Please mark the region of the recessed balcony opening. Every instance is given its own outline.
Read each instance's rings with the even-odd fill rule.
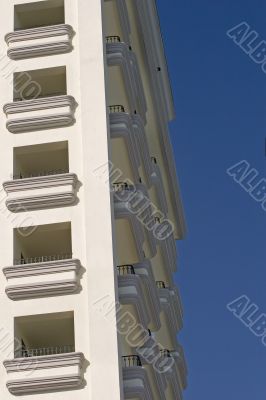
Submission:
[[[37,145],[25,146],[14,148],[13,155],[13,174],[14,179],[19,179],[42,176],[64,174],[69,172],[68,141],[64,141],[62,142],[56,142]]]
[[[29,146],[25,146],[14,148],[13,152],[13,179],[3,183],[3,187],[8,195],[6,202],[7,207],[11,212],[27,211],[35,209],[51,208],[74,205],[78,202],[77,194],[79,187],[78,179],[76,174],[69,171],[68,141],[63,141]]]
[[[15,335],[14,342],[14,354],[15,358],[21,358],[45,356],[70,353],[75,352],[74,321],[74,313],[71,311],[68,312],[16,317],[14,321],[14,331]]]
[[[46,1],[42,1],[20,4],[14,6],[14,30],[30,29],[38,27],[56,25],[65,23],[65,19],[64,0],[50,0]]]
[[[59,223],[36,226],[36,230],[32,230],[32,234],[28,236],[22,236],[19,229],[14,229],[14,264],[17,265],[22,264],[39,263],[60,260],[72,259],[71,222],[65,222],[63,223]]]
[[[25,71],[14,73],[13,88],[13,101],[31,100],[33,99],[51,97],[67,95],[67,91],[66,68],[64,65],[59,67],[47,68],[28,71]]]
[[[123,32],[121,28],[121,13],[120,15],[121,10],[118,9],[118,6],[116,1],[107,1],[103,2],[103,10],[104,30],[105,36],[109,36],[114,34],[114,32],[121,37],[123,37]],[[126,7],[123,7],[123,11],[126,15],[127,14]]]

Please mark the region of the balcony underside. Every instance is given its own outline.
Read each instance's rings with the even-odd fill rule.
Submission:
[[[123,381],[124,393],[125,399],[152,400],[153,400],[152,393],[147,373],[143,367],[139,366],[140,367],[133,367],[123,368]]]
[[[154,218],[152,215],[151,205],[146,188],[141,184],[134,185],[114,191],[114,203],[115,217],[117,221],[117,233],[118,253],[121,264],[134,264],[143,261],[145,257],[148,258],[152,258],[156,253],[156,241],[152,230],[148,228],[150,225],[154,225]],[[134,247],[136,249],[134,258],[129,254],[127,258],[125,247],[131,248]],[[128,242],[128,246],[124,245]]]
[[[153,205],[149,197],[148,192],[146,188],[143,184],[137,184],[136,187],[136,194],[139,195],[132,198],[135,200],[131,200],[131,205],[133,205],[134,212],[136,212],[137,217],[140,222],[141,223],[145,238],[144,246],[144,250],[147,258],[152,258],[156,255],[157,251],[157,247],[156,246],[157,242],[155,237],[153,228],[154,226],[154,214]]]
[[[6,203],[8,209],[13,212],[21,212],[30,210],[73,205],[77,200],[77,194],[76,192],[78,179],[76,175],[71,173],[67,173],[65,174],[51,175],[20,179],[4,182],[3,186],[8,196]]]
[[[134,265],[134,269],[136,274],[140,277],[143,288],[145,298],[144,300],[148,309],[148,313],[150,316],[150,324],[149,328],[153,331],[159,330],[161,326],[160,319],[160,314],[161,308],[157,289],[150,262],[146,259],[144,262]]]
[[[162,325],[160,331],[156,332],[156,337],[159,342],[163,345],[169,347],[175,347],[176,343],[176,334],[182,329],[183,323],[183,315],[182,306],[177,288],[160,288],[162,289],[157,289],[160,300],[160,303],[162,311],[161,317]]]
[[[61,260],[18,265],[4,268],[3,272],[7,280],[7,285],[5,291],[8,297],[13,300],[18,300],[31,298],[72,294],[77,292],[80,287],[79,280],[80,262],[76,259],[71,259],[67,260]]]
[[[165,216],[166,216],[168,212],[168,208],[167,201],[163,184],[162,176],[160,170],[159,165],[153,162],[152,167],[151,180],[155,190],[157,201],[156,203],[159,208],[160,212]]]
[[[115,147],[116,139],[121,139],[125,142],[127,150],[127,159],[129,160],[134,182],[138,182],[139,176],[140,159],[139,154],[139,150],[137,146],[135,135],[132,124],[132,117],[128,113],[122,112],[111,112],[110,115],[110,129],[111,139],[113,139],[113,146]],[[116,166],[125,174],[125,167],[120,165],[121,153],[119,152],[118,158],[117,162],[113,155],[113,161]]]
[[[145,238],[141,223],[139,221],[136,215],[129,210],[127,200],[132,194],[132,190],[123,190],[119,193],[115,192],[114,195],[114,207],[116,222],[117,248],[118,253],[121,264],[125,264],[128,263],[133,264],[142,261],[144,258],[144,254],[143,247]]]
[[[7,129],[12,133],[21,133],[36,130],[40,130],[49,129],[73,125],[75,121],[74,114],[76,106],[76,102],[72,96],[62,96],[46,97],[29,100],[22,100],[9,103],[4,106],[4,111],[8,119],[6,125]]]
[[[167,392],[169,399],[174,400],[183,400],[182,392],[186,389],[187,383],[187,371],[183,353],[181,346],[178,346],[179,350],[177,351],[171,351],[170,357],[172,361],[172,366],[165,374],[167,381],[168,385]]]
[[[74,33],[72,27],[65,24],[60,24],[62,25],[47,26],[10,32],[4,37],[8,46],[7,54],[9,58],[16,60],[20,59],[44,56],[69,52],[72,50],[72,38]]]
[[[118,276],[118,287],[119,301],[123,306],[123,313],[125,309],[133,315],[137,323],[140,323],[143,327],[147,327],[150,322],[150,316],[147,309],[145,301],[145,297],[141,280],[141,277],[134,275],[127,275],[123,276]]]
[[[145,368],[150,382],[154,400],[166,400],[165,393],[166,388],[167,384],[166,376],[156,369],[156,361],[160,354],[160,349],[159,345],[153,337],[152,335],[146,342],[144,346],[137,350],[140,357],[141,363]]]
[[[142,162],[143,167],[146,176],[146,180],[149,188],[152,184],[152,180],[151,178],[153,170],[152,169],[151,159],[149,151],[148,143],[146,135],[145,128],[142,118],[139,115],[135,114],[132,117],[133,122],[133,126],[136,136],[138,152],[140,153],[140,155]]]
[[[132,168],[135,183],[139,181],[139,167],[142,166],[145,174],[146,180],[148,186],[152,185],[152,179],[151,181],[153,171],[149,151],[144,125],[140,116],[136,114],[131,115],[123,111],[124,112],[110,112],[110,130],[112,139],[121,138],[125,141],[127,148],[128,155]],[[121,168],[122,172],[123,168]]]
[[[109,67],[115,66],[119,66],[122,71],[123,79],[126,89],[130,106],[130,111],[132,114],[136,111],[141,115],[142,119],[146,122],[146,118],[147,106],[143,86],[141,77],[136,56],[129,48],[127,44],[119,41],[112,43],[107,43],[106,45],[107,63]]]
[[[145,365],[145,369],[147,373],[150,384],[151,382],[152,398],[154,400],[168,400],[165,395],[165,391],[167,386],[167,382],[161,374],[157,372],[156,371],[153,367],[154,366],[147,364],[149,365]]]
[[[187,385],[187,376],[188,372],[185,357],[184,352],[182,347],[179,343],[176,350],[171,352],[172,356],[175,360],[175,364],[177,368],[178,372],[179,381],[180,383],[180,387],[184,390],[186,389]]]
[[[169,272],[171,273],[175,273],[177,269],[177,253],[176,244],[173,233],[168,234],[166,231],[166,237],[162,237],[162,239],[159,239],[159,233],[157,236],[158,241],[157,239],[158,252],[160,252],[165,265],[169,268]],[[156,229],[156,232],[160,232],[160,226],[163,233],[164,231],[164,221],[161,222],[163,223],[158,223],[158,225]]]
[[[84,362],[84,357],[82,353],[70,353],[51,356],[47,356],[27,358],[18,358],[18,359],[3,361],[8,375],[7,387],[10,393],[14,395],[24,395],[42,392],[48,392],[58,390],[77,389],[83,386],[84,380],[82,371],[82,367]],[[44,369],[46,372],[44,375]]]

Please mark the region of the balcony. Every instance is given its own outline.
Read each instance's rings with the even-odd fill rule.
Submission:
[[[146,326],[153,330],[157,330],[160,329],[160,303],[150,263],[147,259],[143,263],[131,265],[122,265],[117,267],[118,273],[119,301],[123,306],[123,310],[129,311],[142,326]],[[137,347],[140,344],[136,344]]]
[[[154,334],[152,333],[149,339],[145,342],[144,346],[138,349],[138,353],[140,357],[141,362],[145,369],[148,376],[149,381],[151,385],[152,395],[152,399],[157,400],[166,400],[165,392],[167,387],[167,382],[165,374],[161,372],[159,368],[156,368],[157,361],[160,356],[160,349],[159,345],[154,338]]]
[[[123,176],[128,179],[130,179],[135,183],[139,181],[139,168],[141,167],[146,179],[147,185],[151,186],[151,176],[152,172],[149,152],[144,125],[141,118],[138,114],[130,114],[125,111],[125,107],[121,105],[114,105],[109,107],[109,112],[110,128],[112,143],[112,159],[116,167],[123,171]]]
[[[156,283],[162,311],[161,314],[161,327],[160,331],[156,332],[156,339],[158,343],[166,345],[170,347],[175,347],[176,343],[176,334],[182,329],[183,323],[183,311],[181,302],[178,290],[175,286],[173,287],[167,287],[163,281],[157,281]]]
[[[8,47],[7,53],[8,57],[14,60],[52,55],[70,52],[72,49],[72,40],[74,32],[71,26],[66,24],[60,24],[58,25],[39,27],[28,29],[24,29],[8,33],[5,37],[5,40]]]
[[[111,147],[112,161],[116,167],[123,172],[123,176],[130,179],[134,182],[139,182],[139,170],[141,159],[140,161],[139,152],[137,146],[135,134],[132,123],[132,117],[127,113],[122,105],[114,105],[109,107],[109,115],[111,140]]]
[[[151,231],[147,227],[152,217],[151,214],[151,207],[150,202],[146,188],[141,183],[134,186],[126,183],[127,182],[117,182],[113,184],[114,198],[114,207],[116,222],[117,246],[117,250],[121,264],[134,264],[144,260],[145,256],[151,258],[156,254],[156,241]]]
[[[2,268],[7,281],[7,285],[5,291],[8,297],[12,300],[19,300],[40,297],[66,295],[78,292],[80,287],[79,282],[80,261],[76,259],[72,259],[72,254],[61,254],[59,255],[45,256],[26,258],[15,260],[13,266]]]
[[[176,245],[173,233],[170,233],[167,237],[167,235],[161,237],[160,239],[160,235],[157,236],[158,242],[157,240],[158,248],[158,249],[161,253],[165,263],[166,264],[168,265],[172,273],[175,273],[177,268],[177,254]],[[162,227],[162,232],[164,232],[163,226],[165,222],[158,218],[157,217],[156,221],[157,227],[156,232],[160,232],[160,227]]]
[[[128,105],[128,112],[131,114],[138,113],[145,123],[146,119],[147,106],[141,77],[136,56],[129,46],[126,43],[122,42],[119,36],[108,36],[106,39],[106,50],[107,64],[110,68],[108,70],[110,86],[110,90],[108,98],[109,103],[114,104],[126,104]]]
[[[6,128],[12,133],[19,133],[70,126],[75,123],[75,110],[77,105],[74,98],[67,94],[66,69],[64,66],[44,69],[20,72],[14,74],[13,98],[13,102],[5,104],[3,108],[7,118]]]
[[[78,389],[82,387],[84,380],[82,371],[84,362],[84,357],[82,353],[73,352],[75,353],[62,354],[45,356],[37,356],[33,358],[28,358],[28,357],[4,361],[4,366],[8,375],[8,380],[6,385],[10,393],[14,395],[20,395],[37,394],[41,392],[52,392],[56,390],[61,390]]]
[[[20,133],[32,131],[64,127],[73,125],[75,121],[74,115],[76,106],[76,102],[72,96],[65,95],[63,96],[56,96],[41,98],[41,97],[31,100],[24,100],[19,102],[7,103],[3,108],[5,115],[6,113],[7,121],[6,126],[9,132],[14,133]]]
[[[171,91],[163,43],[161,33],[158,27],[159,21],[156,7],[154,3],[151,4],[145,0],[138,0],[126,8],[122,2],[117,3],[118,10],[121,20],[127,19],[131,22],[127,25],[134,24],[138,28],[131,32],[131,41],[136,49],[136,53],[142,57],[146,57],[147,61],[147,66],[145,67],[151,79],[152,90],[155,95],[154,98],[159,116],[164,122],[172,120],[174,115],[172,94]]]
[[[73,205],[76,201],[76,197],[77,175],[70,173],[58,173],[58,171],[51,171],[47,172],[44,172],[43,175],[33,176],[4,182],[3,186],[8,196],[6,203],[7,208],[12,212],[21,212],[37,209],[51,208],[62,206],[68,206]]]
[[[66,312],[62,313],[45,314],[20,317],[16,317],[14,325],[15,331],[14,345],[15,349],[14,355],[14,359],[3,361],[8,375],[7,388],[14,395],[36,394],[42,392],[48,392],[58,390],[77,389],[83,386],[84,380],[83,375],[84,357],[82,353],[76,352],[74,340],[74,316],[72,312]]]
[[[161,280],[165,282],[167,286],[172,286],[173,282],[173,273],[175,273],[177,268],[177,252],[175,240],[172,231],[172,227],[168,220],[163,220],[159,217],[155,217],[154,229],[153,232],[155,233],[157,240],[157,253],[153,260],[153,269],[154,275],[156,280]],[[165,229],[167,226],[167,230]]]
[[[149,146],[148,145],[147,137],[144,124],[142,119],[138,114],[134,114],[132,117],[133,123],[133,127],[136,135],[137,143],[137,147],[140,154],[141,162],[142,160],[143,171],[146,178],[146,183],[149,188],[152,184],[151,176],[153,171],[152,166],[150,160]]]
[[[156,205],[159,209],[162,214],[166,216],[168,212],[168,208],[166,196],[161,173],[156,157],[151,157],[151,163],[152,167],[151,180],[153,185],[152,194],[154,195],[150,196],[155,199],[155,203]]]
[[[72,38],[74,33],[72,27],[65,23],[65,13],[64,0],[45,0],[45,1],[17,4],[14,5],[14,31],[7,34],[5,38],[8,48],[7,55],[13,60],[64,53],[72,50]]]
[[[7,55],[13,60],[36,57],[46,56],[68,52],[72,50],[72,39],[74,32],[70,25],[65,24],[65,17],[64,0],[48,0],[36,2],[19,4],[15,4],[14,9],[14,31],[9,33],[4,37],[8,47]]]
[[[166,349],[161,351],[161,362],[164,363],[163,359],[167,360],[165,362],[166,369],[165,370],[165,375],[168,383],[166,393],[167,399],[176,400],[182,400],[183,396],[182,395],[182,391],[186,389],[187,383],[187,370],[183,352],[182,347],[178,344],[178,350],[174,351],[170,351]]]
[[[4,182],[3,186],[8,196],[6,202],[7,208],[12,212],[20,212],[53,207],[74,205],[77,201],[78,179],[75,173],[69,173],[68,154],[68,142],[56,142],[38,145],[28,146],[14,148],[14,174],[12,180]]]
[[[142,367],[141,362],[139,357],[135,355],[131,355],[122,357],[123,377],[124,396],[126,400],[129,399],[148,400],[152,400],[153,398],[148,376],[145,369]]]
[[[6,285],[5,292],[10,299],[14,300],[33,299],[31,298],[75,294],[81,290],[80,282],[81,274],[81,268],[80,261],[72,256],[71,231],[71,226],[69,222],[41,225],[37,227],[31,227],[31,235],[22,235],[19,228],[14,230],[14,256],[13,265],[3,268],[3,273],[6,278]],[[40,254],[47,254],[41,257]]]

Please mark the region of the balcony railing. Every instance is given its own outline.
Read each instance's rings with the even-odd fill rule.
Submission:
[[[21,173],[13,175],[13,180],[17,180],[21,179],[39,177],[45,176],[58,175],[68,173],[69,173],[69,170],[67,169],[56,169],[54,170],[43,171],[41,172],[35,173],[35,172],[28,174],[23,174]]]
[[[170,358],[171,356],[171,352],[167,349],[163,349],[159,351],[161,352],[160,353],[162,357],[166,357]]]
[[[72,345],[62,345],[64,346],[59,346],[43,348],[31,349],[21,349],[15,352],[15,358],[19,358],[34,357],[44,356],[60,354],[65,354],[75,352],[75,347]]]
[[[111,105],[113,106],[109,106],[109,113],[124,113],[125,111],[125,109],[123,105]]]
[[[141,361],[139,356],[135,355],[131,355],[127,356],[123,356],[122,358],[123,362],[123,366],[127,368],[130,367],[141,367],[142,365]]]
[[[165,289],[166,287],[165,282],[161,281],[156,281],[156,284],[157,288],[161,289]]]
[[[72,259],[72,253],[65,253],[63,254],[49,255],[33,257],[24,258],[18,259],[14,259],[14,265],[20,265],[37,263],[41,263],[45,262],[54,261],[65,260]]]
[[[128,191],[132,190],[132,186],[125,182],[116,182],[112,184],[113,188],[114,191],[116,192],[128,190]]]
[[[109,43],[117,43],[121,42],[121,38],[119,36],[115,35],[111,36],[107,36],[106,38],[106,42]]]
[[[159,224],[161,223],[161,221],[160,217],[156,216],[157,217],[154,217],[155,222]]]
[[[135,275],[135,271],[133,266],[131,265],[122,265],[117,267],[118,271],[118,275],[120,276],[127,275]]]
[[[28,101],[38,99],[42,99],[54,97],[61,96],[65,96],[66,94],[67,93],[59,92],[51,92],[51,93],[44,95],[38,95],[37,97],[27,96],[20,97],[16,97],[12,100],[15,102],[18,102],[27,100]]]

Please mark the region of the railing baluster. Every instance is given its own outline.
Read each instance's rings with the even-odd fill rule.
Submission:
[[[20,259],[14,259],[14,265],[19,265],[35,263],[40,263],[44,262],[62,260],[67,259],[71,259],[72,257],[72,253],[70,253],[66,254],[48,255],[35,257],[31,257]]]
[[[109,106],[109,113],[125,113],[125,109],[123,105],[113,105]]]
[[[123,356],[122,358],[124,363],[124,367],[131,367],[142,366],[141,361],[139,356],[135,355],[131,355],[127,356]]]
[[[161,281],[156,281],[156,284],[157,288],[161,289],[165,289],[166,287],[165,282]]]
[[[123,265],[121,266],[117,266],[118,272],[118,273],[120,276],[125,275],[135,275],[135,271],[133,265]]]
[[[44,348],[28,349],[24,349],[22,348],[14,353],[15,358],[19,358],[34,357],[51,355],[58,354],[64,354],[72,352],[75,352],[75,347],[72,345],[63,345],[61,346],[50,347]]]
[[[107,36],[106,38],[106,42],[109,43],[117,43],[121,42],[121,40],[119,36],[115,35],[111,36]]]
[[[69,173],[69,169],[59,169],[55,170],[46,171],[36,172],[30,172],[32,173],[24,174],[20,173],[20,174],[13,175],[13,180],[18,180],[27,178],[40,177],[44,176],[57,175],[62,174]]]

